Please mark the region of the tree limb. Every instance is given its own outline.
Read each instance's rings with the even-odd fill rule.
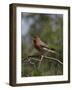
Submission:
[[[51,59],[56,61],[63,65],[63,63],[58,59],[50,57],[44,56],[44,58]]]
[[[26,57],[28,58],[24,58],[24,62],[28,62],[32,60],[35,60],[40,62],[41,60],[37,58],[42,56],[37,55],[33,55],[31,56]],[[59,59],[51,57],[45,56],[43,54],[43,56],[42,60],[43,58],[50,59],[56,61],[62,65],[64,64],[59,60]]]

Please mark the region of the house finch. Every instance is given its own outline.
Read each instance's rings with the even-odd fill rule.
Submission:
[[[42,41],[41,41],[40,37],[36,35],[36,36],[33,37],[33,40],[34,46],[37,50],[43,54],[46,52],[56,53],[55,54],[57,53],[52,49],[48,48],[48,45],[46,44]]]

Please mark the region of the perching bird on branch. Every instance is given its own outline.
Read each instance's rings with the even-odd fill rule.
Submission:
[[[35,35],[33,38],[34,47],[40,52],[43,54],[43,53],[48,52],[56,54],[56,51],[54,49],[50,49],[47,44],[46,44],[41,40],[39,36]]]

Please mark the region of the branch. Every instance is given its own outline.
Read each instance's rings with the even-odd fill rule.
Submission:
[[[36,58],[40,58],[42,56],[36,55],[31,55],[33,56],[29,56],[25,58],[21,58],[24,59],[24,62],[28,62],[33,59],[33,60],[37,61],[41,61],[40,60]]]
[[[44,56],[42,54],[41,57],[38,68],[39,69]]]
[[[44,56],[44,58],[51,59],[56,61],[63,65],[63,63],[58,59],[50,57]]]
[[[32,55],[34,56],[29,56],[26,58],[24,58],[24,62],[30,62],[32,59],[37,61],[41,61],[41,60],[36,58],[40,57],[41,59],[41,56],[37,55]],[[58,59],[51,57],[43,56],[43,58],[50,59],[58,62],[59,63],[63,65],[63,63]]]

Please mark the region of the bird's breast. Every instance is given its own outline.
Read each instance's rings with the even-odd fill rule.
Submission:
[[[34,41],[34,47],[38,50],[40,50],[40,44],[38,42]]]

